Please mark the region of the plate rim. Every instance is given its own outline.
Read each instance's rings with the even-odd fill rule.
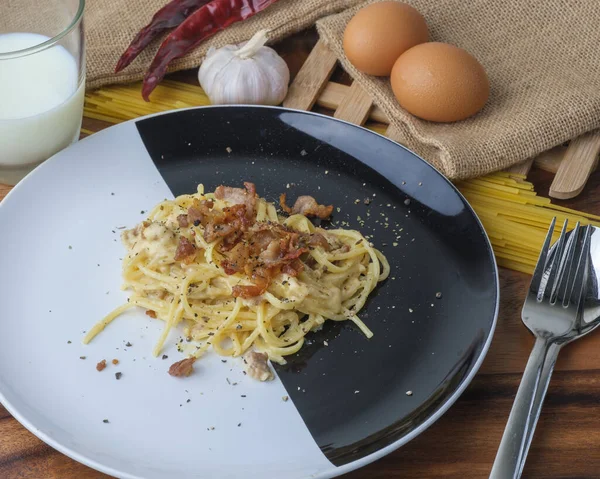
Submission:
[[[30,172],[12,188],[0,203],[0,210],[6,207],[6,200],[10,198],[29,177],[35,175],[60,159],[61,154],[75,144],[85,141],[92,136],[105,134],[113,128],[159,116],[175,114],[185,111],[194,110],[242,108],[263,109],[304,114],[342,123],[377,136],[401,148],[415,157],[440,176],[445,182],[460,198],[475,220],[483,236],[492,265],[495,284],[495,303],[492,321],[484,344],[477,359],[466,376],[455,391],[442,403],[436,411],[418,426],[394,442],[366,456],[338,467],[332,464],[332,469],[312,475],[312,479],[330,479],[358,469],[376,461],[398,449],[420,435],[442,417],[464,392],[478,372],[488,352],[494,337],[498,321],[500,300],[499,273],[497,261],[493,251],[489,237],[479,217],[469,202],[454,184],[434,166],[419,155],[403,145],[377,132],[360,125],[320,113],[277,106],[240,104],[236,105],[211,105],[191,107],[165,111],[147,115],[117,123],[75,142],[53,155]],[[16,409],[6,398],[0,388],[0,402],[13,417],[30,432],[49,446],[72,459],[100,472],[124,479],[144,479],[140,476],[125,473],[100,463],[70,448],[51,438],[45,433],[39,430]]]

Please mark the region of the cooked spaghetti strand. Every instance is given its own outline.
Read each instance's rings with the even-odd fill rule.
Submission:
[[[388,277],[390,268],[385,256],[373,247],[360,232],[342,229],[325,230],[314,226],[305,216],[295,214],[286,218],[278,215],[274,205],[254,195],[254,185],[246,184],[249,192],[230,187],[231,199],[216,193],[205,193],[201,184],[195,194],[164,201],[152,210],[147,220],[121,236],[128,253],[123,261],[124,288],[130,292],[128,303],[114,310],[93,327],[83,340],[86,344],[125,310],[137,306],[145,308],[150,315],[166,323],[153,351],[154,355],[160,354],[171,330],[181,322],[185,324],[185,335],[195,348],[191,355],[198,359],[209,347],[222,356],[240,356],[252,349],[266,353],[273,362],[285,363],[284,357],[299,351],[308,333],[321,327],[327,319],[338,321],[351,320],[369,339],[373,334],[358,315],[377,283]]]

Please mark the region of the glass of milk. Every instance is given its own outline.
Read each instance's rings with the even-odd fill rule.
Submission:
[[[84,0],[0,0],[0,183],[14,185],[39,164],[78,139],[81,125],[85,86],[85,50],[83,20]]]

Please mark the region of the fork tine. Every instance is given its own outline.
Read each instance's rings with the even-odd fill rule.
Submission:
[[[542,279],[543,279],[546,267],[550,245],[554,231],[556,222],[556,217],[554,217],[551,222],[548,232],[542,247],[531,281],[530,290],[535,293],[538,300],[541,300],[540,291],[542,296],[545,288],[542,290]]]
[[[577,263],[575,260],[575,254],[579,244],[580,223],[578,221],[566,242],[564,253],[560,259],[559,270],[552,289],[550,300],[551,304],[555,304],[558,298],[562,298],[563,304],[568,303],[568,299],[572,290],[573,280],[576,273]]]
[[[586,226],[584,233],[584,237],[579,257],[577,263],[576,271],[571,286],[570,294],[565,298],[568,298],[568,303],[563,299],[563,306],[568,306],[569,303],[578,307],[584,291],[585,285],[585,277],[587,270],[587,261],[590,253],[591,235],[591,226]]]
[[[564,264],[563,260],[564,256],[565,244],[567,242],[566,235],[568,220],[565,220],[559,237],[552,249],[549,255],[550,258],[547,262],[542,280],[540,289],[538,293],[538,300],[541,301],[545,297],[550,301],[558,286],[558,281],[561,275]]]

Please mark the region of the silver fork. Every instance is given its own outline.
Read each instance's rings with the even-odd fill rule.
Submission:
[[[563,345],[580,337],[586,333],[580,312],[583,292],[586,286],[587,268],[590,246],[590,227],[585,227],[580,241],[581,228],[578,222],[568,239],[566,233],[567,222],[565,221],[559,238],[550,255],[550,245],[555,223],[553,219],[537,263],[522,313],[523,324],[537,337],[517,393],[490,476],[491,479],[514,479],[520,477],[524,466],[527,453],[557,355]]]
[[[540,382],[532,411],[538,411],[537,416],[532,416],[527,433],[525,449],[520,468],[521,474],[523,470],[527,452],[531,443],[541,408],[545,397],[558,355],[562,347],[572,341],[591,332],[600,325],[600,293],[598,281],[600,277],[600,256],[598,255],[600,243],[600,227],[588,226],[590,230],[590,251],[587,270],[586,288],[584,292],[583,310],[578,313],[582,316],[580,326],[580,334],[574,337],[566,338],[564,342],[558,342],[552,343],[548,351],[544,365],[544,370],[541,377],[545,380]],[[550,254],[554,253],[552,249]]]

